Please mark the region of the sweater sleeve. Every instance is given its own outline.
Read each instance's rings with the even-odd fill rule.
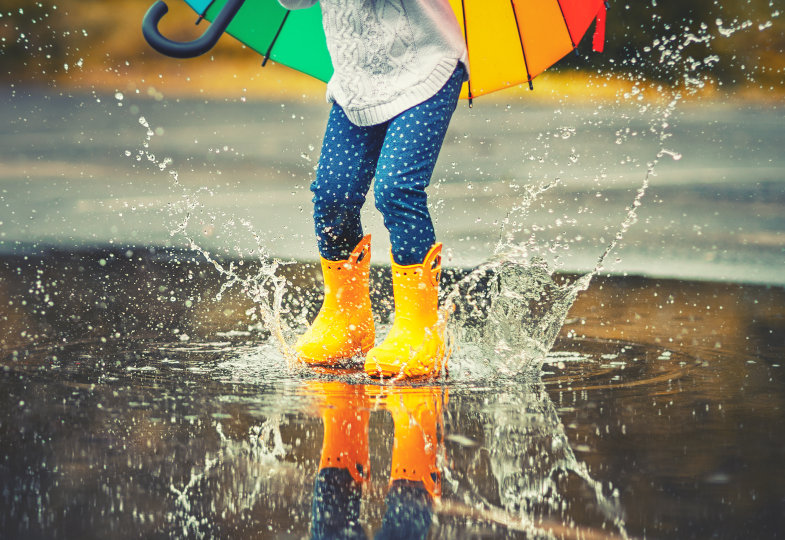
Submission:
[[[278,0],[279,4],[285,8],[292,10],[309,8],[315,4],[317,0]]]

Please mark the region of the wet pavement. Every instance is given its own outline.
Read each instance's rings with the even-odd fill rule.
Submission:
[[[658,161],[634,225],[605,265],[613,273],[752,283],[785,283],[785,155],[780,151],[785,115],[782,105],[694,101],[680,105],[666,118],[666,105],[653,98],[590,103],[568,99],[532,101],[512,94],[500,94],[469,107],[459,104],[437,166],[430,195],[437,231],[451,266],[472,267],[488,259],[498,241],[533,242],[567,271],[589,271],[623,220],[646,176],[647,167],[665,147],[680,160],[665,154]],[[34,246],[56,246],[66,249],[111,245],[188,247],[180,231],[187,215],[189,237],[208,250],[243,258],[260,245],[275,256],[315,259],[309,186],[329,108],[311,97],[283,102],[179,99],[156,101],[127,93],[121,100],[109,94],[60,94],[22,88],[3,94],[0,112],[0,180],[3,209],[0,226],[0,253],[15,253]],[[374,261],[388,260],[387,234],[376,211],[368,204],[363,218],[368,232],[374,233]]]
[[[777,538],[785,528],[783,409],[785,402],[785,290],[780,287],[622,277],[596,277],[570,308],[554,345],[540,367],[509,374],[504,370],[522,351],[483,351],[457,340],[449,375],[438,381],[386,385],[353,370],[311,370],[289,365],[276,343],[248,313],[255,305],[241,289],[220,292],[215,267],[188,252],[142,249],[43,253],[3,257],[0,266],[0,386],[3,390],[0,421],[0,525],[6,538],[242,538],[301,538],[320,528],[408,537],[423,529],[431,538]],[[282,266],[288,287],[281,314],[291,332],[318,307],[318,295],[301,293],[319,287],[314,266]],[[381,268],[372,272],[375,313],[383,329],[389,322],[389,274]],[[444,278],[447,292],[466,275],[454,270]],[[542,296],[542,308],[554,303],[553,297]],[[493,297],[511,297],[503,286]],[[341,456],[350,466],[334,466]],[[555,283],[571,282],[564,274]]]

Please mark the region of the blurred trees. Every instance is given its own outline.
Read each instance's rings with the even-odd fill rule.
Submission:
[[[613,0],[609,11],[605,55],[586,53],[588,47],[583,43],[580,56],[571,55],[557,66],[561,69],[615,69],[673,83],[684,77],[684,66],[690,64],[697,73],[703,72],[726,84],[754,83],[760,85],[782,87],[785,76],[785,14],[780,14],[774,0],[695,0],[680,2]],[[81,60],[100,64],[108,71],[127,62],[164,63],[171,61],[153,52],[144,42],[140,28],[142,16],[153,0],[4,0],[0,14],[0,76],[8,80],[28,80],[49,81],[64,74]],[[194,27],[195,14],[181,0],[166,0],[171,10],[162,22],[162,32],[175,39],[190,39],[202,32],[202,27]],[[224,39],[213,53],[217,57],[240,56],[248,53],[231,39]],[[681,54],[681,60],[670,66],[658,48],[664,43]],[[677,49],[685,41],[686,31],[700,39]],[[713,37],[705,43],[699,40],[705,35]]]
[[[0,77],[7,80],[47,83],[65,75],[73,78],[75,69],[84,64],[94,69],[110,71],[139,62],[159,64],[164,68],[173,61],[152,50],[143,39],[141,31],[142,17],[155,0],[4,0],[0,12]],[[204,31],[205,26],[194,26],[196,16],[183,0],[166,0],[170,10],[161,23],[161,31],[176,41],[193,39]],[[248,55],[248,51],[231,39],[223,39],[212,53],[217,57]]]
[[[28,79],[32,75],[52,73],[57,62],[67,56],[67,48],[71,46],[70,36],[63,30],[63,12],[41,2],[32,2],[24,0],[4,0],[0,13],[0,54],[1,76],[10,79]]]
[[[683,77],[687,66],[691,66],[695,73],[710,73],[713,78],[725,84],[752,82],[759,84],[784,86],[785,73],[785,13],[780,14],[771,0],[691,0],[687,2],[662,2],[655,0],[637,2],[629,1],[612,1],[608,13],[605,51],[601,56],[587,52],[590,47],[585,43],[580,46],[581,56],[568,58],[560,65],[575,68],[613,65],[612,69],[636,72],[657,80],[674,83]],[[661,47],[678,52],[683,61],[673,65],[668,65],[668,54],[663,60]],[[688,34],[694,38],[686,39]]]

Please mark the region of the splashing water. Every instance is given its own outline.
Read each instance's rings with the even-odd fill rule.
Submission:
[[[243,276],[238,272],[234,262],[224,265],[219,262],[206,250],[197,245],[192,239],[188,238],[191,249],[200,253],[224,278],[217,299],[225,292],[236,286],[254,302],[255,308],[245,315],[252,316],[258,313],[264,328],[271,332],[279,346],[280,351],[289,362],[291,368],[297,362],[296,357],[285,336],[285,330],[283,326],[282,309],[283,300],[286,289],[286,279],[276,273],[281,262],[274,260],[268,262],[263,255],[259,258],[259,266],[256,273]],[[264,253],[262,245],[258,243],[260,253]],[[258,236],[251,231],[255,238],[259,241]],[[243,222],[250,230],[250,224]]]
[[[578,293],[588,287],[591,275],[587,275],[569,283],[557,284],[547,264],[541,259],[517,260],[514,251],[508,251],[473,271],[448,293],[445,304],[451,312],[442,316],[449,317],[448,340],[453,353],[450,359],[450,375],[460,378],[490,378],[538,371],[540,363],[552,346],[567,314]]]
[[[264,245],[248,220],[240,220],[240,224],[251,234],[255,242],[257,267],[256,272],[241,272],[238,267],[244,265],[244,261],[223,263],[214,255],[199,245],[188,231],[196,209],[201,206],[199,195],[210,191],[205,188],[200,188],[194,192],[179,184],[177,171],[173,169],[168,171],[175,185],[182,189],[181,199],[176,203],[170,204],[171,216],[180,216],[179,220],[170,232],[170,236],[183,235],[190,249],[198,253],[215,268],[222,280],[220,289],[216,296],[217,301],[230,289],[237,288],[254,302],[254,308],[245,314],[252,320],[260,317],[262,326],[275,338],[281,352],[292,368],[296,362],[296,357],[286,338],[282,314],[283,299],[286,291],[286,279],[277,273],[282,262],[270,258]],[[145,117],[140,117],[139,122],[146,130],[146,137],[135,159],[140,160],[144,157],[164,172],[171,162],[170,158],[159,159],[149,151],[151,140],[155,134]]]
[[[260,425],[251,426],[245,440],[236,440],[226,435],[220,422],[213,424],[219,440],[220,448],[207,454],[202,465],[194,467],[186,484],[180,488],[170,485],[170,490],[175,498],[175,509],[168,517],[177,537],[188,538],[209,538],[214,536],[214,520],[199,509],[204,490],[212,489],[212,484],[222,481],[224,476],[230,475],[231,492],[226,496],[217,498],[222,512],[237,515],[250,511],[271,493],[281,490],[275,483],[275,473],[287,451],[280,430],[282,415],[271,415]]]
[[[532,381],[521,396],[500,395],[496,397],[492,406],[485,409],[492,411],[484,425],[491,470],[497,482],[499,499],[503,508],[517,516],[535,536],[553,538],[555,534],[545,534],[537,518],[558,514],[570,503],[562,485],[570,475],[579,478],[594,497],[593,502],[602,518],[613,523],[623,538],[627,538],[622,515],[618,490],[609,487],[610,497],[606,496],[602,484],[591,476],[585,464],[577,459],[567,437],[559,415],[540,381]]]
[[[641,183],[613,237],[600,254],[592,270],[576,278],[557,281],[553,274],[558,268],[559,255],[551,256],[570,247],[561,234],[551,243],[538,238],[535,227],[526,228],[527,215],[534,202],[563,183],[561,178],[547,179],[524,187],[524,194],[501,221],[501,237],[496,246],[494,258],[475,269],[445,295],[442,318],[449,319],[448,333],[452,354],[450,374],[487,377],[539,370],[542,360],[550,349],[577,295],[588,287],[592,277],[604,270],[607,259],[638,219],[637,215],[656,169],[663,156],[678,162],[682,154],[664,146],[670,137],[671,122],[684,93],[692,95],[705,85],[705,79],[691,74],[717,61],[713,55],[698,63],[683,55],[684,47],[692,43],[708,44],[715,38],[704,24],[695,34],[686,25],[679,34],[655,40],[651,45],[662,53],[659,60],[673,70],[683,70],[682,86],[666,90],[659,86],[660,97],[667,97],[664,103],[659,100],[638,106],[636,114],[648,124],[648,133],[654,136],[659,148],[646,167]],[[553,150],[553,140],[567,140],[576,133],[577,128],[562,127],[550,138],[548,133],[540,133],[536,140],[547,140],[539,157],[525,156],[530,162],[541,163]],[[641,74],[630,75],[634,82],[632,90],[621,94],[616,104],[643,101],[643,86],[647,81]],[[617,129],[617,144],[622,144],[636,134],[629,115],[627,128]],[[748,21],[733,25],[733,32],[752,26]],[[573,148],[567,168],[575,165],[577,158]],[[635,58],[624,62],[634,69]],[[519,240],[522,232],[529,236]],[[599,177],[607,176],[601,171]]]

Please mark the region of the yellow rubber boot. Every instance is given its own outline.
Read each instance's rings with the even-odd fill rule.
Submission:
[[[324,302],[315,320],[306,332],[296,341],[295,350],[298,358],[307,364],[334,365],[358,355],[364,354],[373,347],[375,340],[375,330],[369,293],[370,245],[370,235],[366,235],[357,245],[346,261],[331,261],[321,258],[321,265],[324,279],[325,295]]]
[[[421,482],[433,500],[439,500],[441,493],[441,473],[437,464],[437,458],[442,431],[442,396],[441,389],[437,387],[429,388],[396,388],[386,399],[385,408],[391,413],[394,423],[394,437],[391,470],[391,485],[398,480],[407,480],[415,484]]]
[[[438,287],[441,271],[441,243],[437,243],[427,253],[422,264],[402,266],[392,262],[392,273],[395,308],[394,323],[388,335],[380,345],[370,350],[366,358],[364,368],[367,374],[372,377],[411,379],[433,376],[440,372],[444,359],[444,325],[438,315]]]

